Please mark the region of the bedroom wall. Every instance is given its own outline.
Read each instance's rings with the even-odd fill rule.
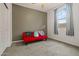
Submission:
[[[54,11],[55,7],[54,9],[49,10],[47,14],[47,33],[49,37],[50,38],[60,41],[64,42],[77,46],[79,46],[79,4],[76,3],[76,5],[74,2],[73,7],[73,15],[72,19],[73,17],[74,27],[74,36],[68,36],[62,33],[64,32],[62,30],[61,34],[55,35],[54,32]],[[59,4],[56,8],[58,7],[60,7]]]
[[[36,31],[41,29],[41,27],[45,25],[46,27],[47,23],[47,14],[46,13],[35,10],[24,7],[23,7],[13,4],[12,7],[12,11],[13,9],[12,14],[12,21],[13,25],[12,23],[13,29],[13,40],[18,40],[18,36],[21,35],[22,32],[32,31]],[[46,33],[46,28],[44,30]]]

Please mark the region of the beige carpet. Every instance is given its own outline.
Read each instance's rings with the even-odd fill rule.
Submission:
[[[21,42],[12,44],[12,47],[7,48],[2,55],[3,56],[79,56],[79,48],[65,44],[57,41],[51,40],[46,40],[48,41],[43,41],[35,42],[27,44],[25,44]]]

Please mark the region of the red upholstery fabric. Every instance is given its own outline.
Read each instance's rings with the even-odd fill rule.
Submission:
[[[41,36],[39,32],[39,36],[38,37],[34,37],[34,32],[31,32],[31,36],[27,36],[25,32],[22,33],[22,38],[24,43],[27,43],[40,40],[44,40],[48,38],[49,37],[45,35]]]

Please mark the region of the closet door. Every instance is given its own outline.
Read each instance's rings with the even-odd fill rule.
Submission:
[[[7,35],[8,29],[8,11],[3,3],[1,7],[2,9],[2,32],[1,33],[2,37],[1,35],[2,41],[3,43],[4,41],[4,46],[8,43],[6,42],[8,38],[7,37],[8,33]]]
[[[2,36],[2,17],[3,19],[2,14],[2,3],[0,3],[0,55],[1,55],[3,48]]]
[[[1,47],[1,19],[2,21],[1,16],[1,2],[0,5],[0,49]]]
[[[2,3],[0,3],[0,42],[1,48],[6,47],[6,42],[7,44],[6,40],[7,42],[7,37],[8,25],[7,27],[8,22],[8,20],[7,22],[8,18],[7,15],[8,17],[7,13],[8,15],[7,10],[4,4]]]
[[[4,48],[5,48],[10,46],[12,41],[11,38],[12,38],[11,35],[12,35],[11,28],[12,30],[11,25],[11,20],[12,22],[11,14],[11,10],[12,8],[11,7],[12,5],[7,3],[6,5],[11,8],[9,10],[9,8],[7,9],[5,5],[2,3],[0,3],[0,56],[2,51]]]

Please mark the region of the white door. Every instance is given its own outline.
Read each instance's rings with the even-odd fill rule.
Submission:
[[[6,47],[7,43],[7,39],[8,39],[7,37],[8,33],[7,35],[8,29],[8,17],[7,13],[8,15],[7,11],[8,11],[3,3],[0,3],[0,54],[5,47]]]
[[[2,52],[2,44],[3,46],[2,40],[2,36],[1,38],[2,34],[1,36],[2,30],[2,10],[1,6],[2,8],[2,3],[0,3],[0,55]]]

